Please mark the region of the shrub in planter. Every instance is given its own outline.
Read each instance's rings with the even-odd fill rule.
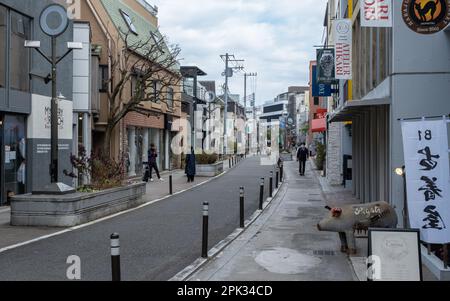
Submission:
[[[315,161],[317,166],[318,170],[323,170],[324,168],[324,164],[326,156],[325,145],[321,143],[318,143],[316,149],[317,153]]]
[[[218,161],[219,156],[216,154],[199,154],[201,155],[196,155],[196,160],[197,164],[204,165],[208,165],[217,163]]]
[[[82,146],[80,146],[78,156],[71,155],[71,163],[73,167],[78,173],[77,175],[73,172],[69,173],[66,169],[64,172],[65,175],[70,177],[79,179],[86,178],[90,179],[91,185],[80,185],[77,191],[84,192],[88,192],[113,188],[122,186],[125,176],[126,161],[123,156],[117,161],[106,156],[99,152],[97,153],[92,153],[90,157],[87,156],[86,149]]]

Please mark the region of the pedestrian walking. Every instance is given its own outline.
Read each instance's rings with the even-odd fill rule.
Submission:
[[[148,152],[148,162],[147,164],[148,166],[144,180],[147,183],[149,178],[152,183],[154,181],[152,175],[153,170],[155,170],[157,176],[160,181],[164,181],[165,180],[161,178],[159,171],[157,161],[158,155],[157,150],[154,144],[152,144],[150,149]]]
[[[191,154],[188,154],[186,157],[186,163],[185,172],[188,178],[188,183],[193,182],[194,182],[196,173],[196,158],[194,149],[192,146],[191,150]]]
[[[306,166],[306,161],[308,160],[309,156],[309,152],[307,148],[306,147],[305,143],[302,143],[300,147],[297,151],[297,160],[299,163],[299,170],[300,176],[305,176]]]

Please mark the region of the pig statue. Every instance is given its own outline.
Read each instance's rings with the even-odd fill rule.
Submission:
[[[398,221],[397,215],[393,207],[391,207],[387,202],[376,202],[376,203],[349,205],[338,208],[325,207],[330,211],[330,215],[321,221],[317,226],[319,231],[323,231],[338,232],[341,242],[341,251],[351,254],[356,254],[356,248],[354,232],[368,230],[368,228],[396,228]]]

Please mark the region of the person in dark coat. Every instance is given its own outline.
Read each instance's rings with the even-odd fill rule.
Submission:
[[[193,182],[194,182],[196,173],[196,159],[195,155],[194,148],[191,148],[191,154],[188,154],[186,157],[186,163],[185,172],[188,178],[188,183]]]
[[[161,177],[159,171],[157,161],[158,156],[157,151],[157,150],[154,144],[152,144],[150,149],[148,152],[148,169],[150,181],[153,182],[152,175],[153,168],[155,171],[157,176],[160,181],[164,181]]]
[[[309,152],[304,143],[303,142],[297,152],[297,161],[299,161],[299,171],[301,176],[303,176],[305,175],[306,165],[306,161],[308,160],[309,156]]]

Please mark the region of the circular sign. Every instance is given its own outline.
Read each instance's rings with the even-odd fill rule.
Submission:
[[[337,21],[336,30],[339,34],[347,34],[350,30],[350,26],[349,22],[348,22],[344,20],[344,21],[339,22],[340,21]]]
[[[60,5],[56,4],[52,4],[45,8],[42,12],[40,18],[40,26],[43,32],[48,35],[54,37],[58,36],[65,32],[69,24],[69,20],[67,14],[66,8]]]
[[[448,26],[450,22],[450,0],[403,0],[402,7],[402,12],[403,20],[410,29],[420,34],[431,34],[439,32]]]

